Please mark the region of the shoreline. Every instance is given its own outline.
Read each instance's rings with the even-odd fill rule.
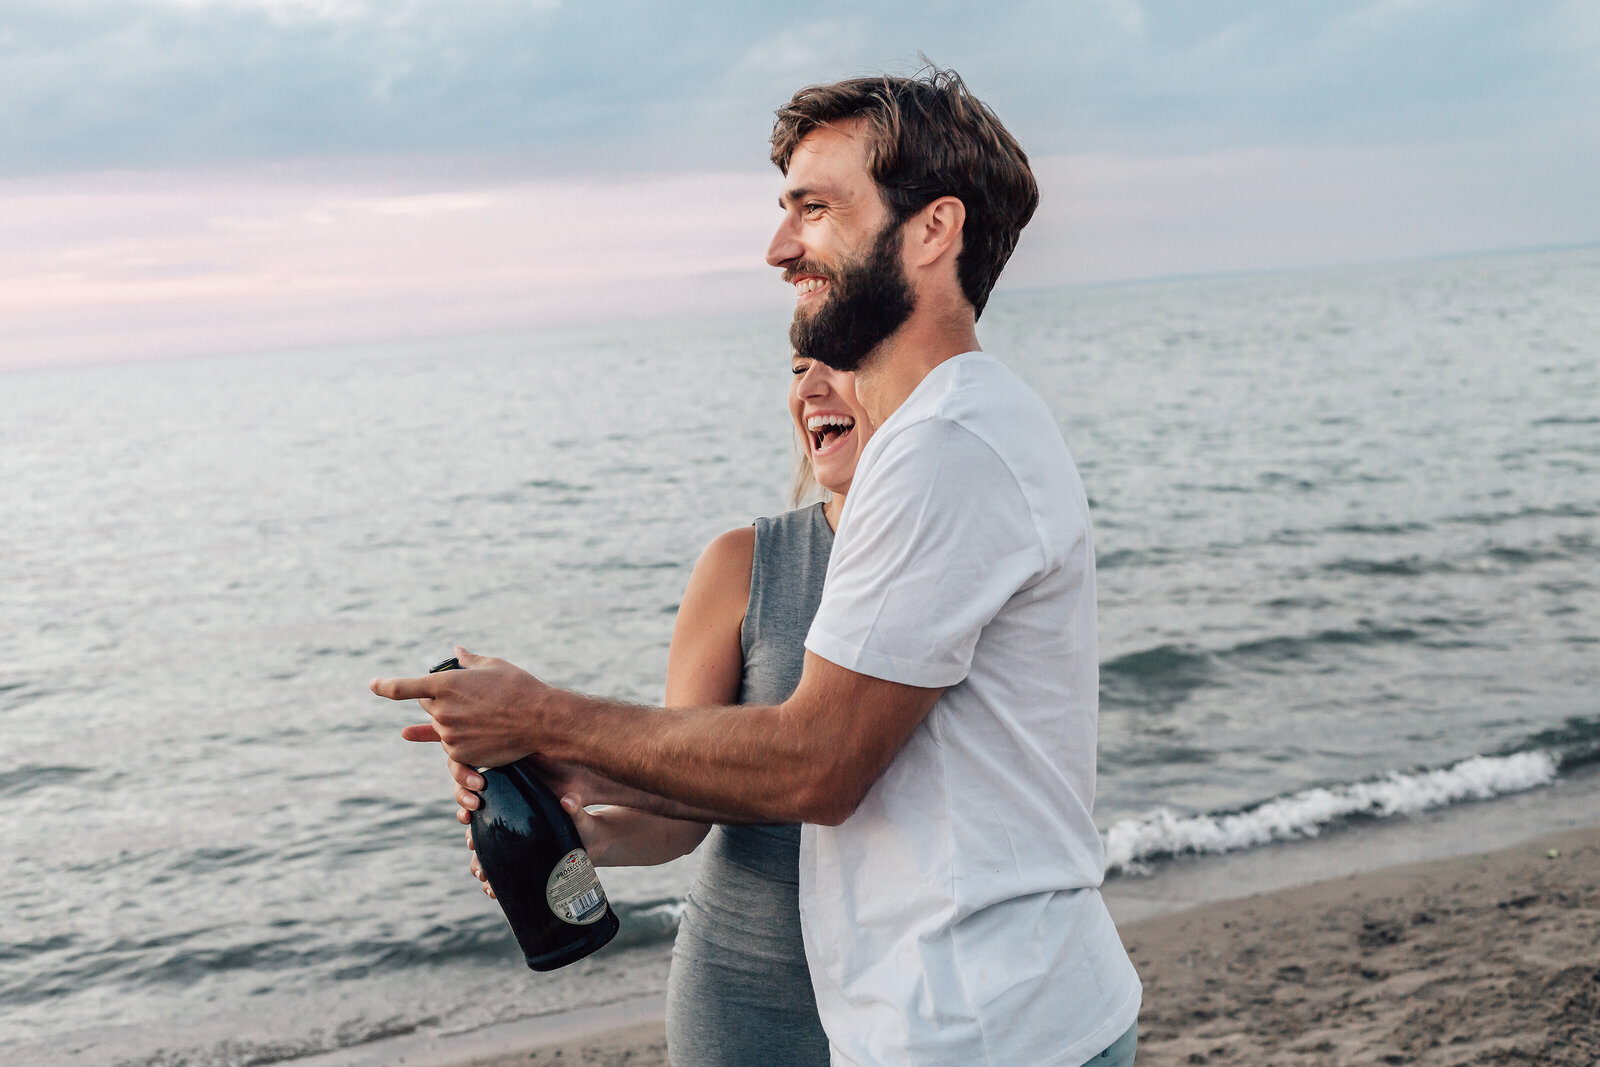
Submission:
[[[652,995],[551,1015],[535,1016],[464,1032],[448,1034],[420,1032],[280,1062],[302,1067],[501,1067],[557,1061],[569,1064],[608,1063],[619,1056],[631,1065],[666,1064],[664,1027],[665,995]],[[603,1058],[585,1060],[585,1051]]]
[[[1546,788],[1327,832],[1322,836],[1221,855],[1186,856],[1162,862],[1151,877],[1114,877],[1102,890],[1145,983],[1139,1057],[1141,1063],[1254,1063],[1270,1051],[1273,1063],[1495,1063],[1503,1051],[1542,1035],[1505,1029],[1533,1008],[1498,998],[1499,1010],[1478,1011],[1456,972],[1499,956],[1502,966],[1482,977],[1485,989],[1519,981],[1501,936],[1534,926],[1555,937],[1585,937],[1594,998],[1587,1022],[1576,1022],[1582,1064],[1596,1062],[1580,1043],[1600,1030],[1600,891],[1583,892],[1600,884],[1600,767],[1579,768]],[[664,999],[658,995],[444,1036],[420,1033],[289,1061],[300,1067],[504,1067],[549,1064],[665,1066]],[[1417,1010],[1416,998],[1434,986],[1461,1011],[1501,1034],[1448,1043],[1468,1032],[1396,1038],[1391,1052],[1378,1048],[1399,1026],[1385,1016]],[[1362,1024],[1346,1033],[1326,1004],[1313,1004],[1313,986],[1358,1015]],[[1311,1040],[1293,1040],[1295,1011],[1319,1018],[1326,1033]],[[1557,977],[1581,1003],[1586,974]],[[1458,961],[1438,955],[1440,937],[1457,946]],[[1424,956],[1421,966],[1404,967],[1388,956]],[[1562,974],[1583,963],[1558,950]],[[1424,896],[1435,902],[1426,909],[1411,904]]]

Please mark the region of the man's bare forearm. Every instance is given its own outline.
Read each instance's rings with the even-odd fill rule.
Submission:
[[[628,804],[672,817],[724,822],[773,822],[818,821],[813,799],[822,778],[813,749],[818,739],[792,727],[797,716],[785,705],[664,709],[621,703],[559,690],[548,691],[529,740],[544,755],[583,764],[641,794]]]
[[[852,672],[808,652],[800,684],[782,705],[655,709],[609,701],[552,688],[511,663],[457,649],[465,670],[401,679],[374,679],[372,692],[392,700],[423,700],[431,722],[404,727],[402,736],[415,742],[440,742],[451,760],[462,767],[502,765],[533,753],[586,766],[613,780],[728,821],[840,823],[849,816],[939,698],[944,689],[914,687]]]

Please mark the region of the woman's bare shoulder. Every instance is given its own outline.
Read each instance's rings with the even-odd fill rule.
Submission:
[[[689,583],[691,590],[720,603],[738,602],[741,615],[743,605],[748,596],[754,558],[755,532],[753,526],[744,526],[720,534],[707,545],[696,564]]]
[[[729,530],[719,535],[710,542],[702,553],[701,564],[710,564],[714,566],[749,569],[753,560],[755,541],[755,528],[753,524]]]
[[[754,527],[729,531],[715,538],[702,553],[693,570],[677,613],[669,655],[665,701],[668,706],[697,706],[729,704],[737,700],[743,669],[741,632],[748,601],[754,551]]]

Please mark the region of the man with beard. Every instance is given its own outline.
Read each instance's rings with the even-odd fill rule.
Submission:
[[[783,220],[767,253],[798,298],[791,338],[799,354],[857,374],[856,393],[878,428],[862,454],[842,516],[799,687],[778,706],[648,710],[554,689],[510,664],[461,652],[466,671],[373,683],[380,696],[423,699],[432,722],[405,730],[409,740],[442,740],[464,788],[478,786],[470,765],[500,765],[532,753],[582,766],[663,799],[657,809],[733,821],[803,821],[800,899],[808,965],[835,1064],[973,1064],[1036,1067],[1132,1063],[1140,985],[1099,894],[1104,854],[1093,821],[1097,691],[1093,556],[1085,494],[1050,411],[1015,376],[978,348],[975,323],[1038,198],[1025,155],[992,113],[947,70],[914,78],[865,78],[802,90],[777,115],[772,158],[784,173]]]

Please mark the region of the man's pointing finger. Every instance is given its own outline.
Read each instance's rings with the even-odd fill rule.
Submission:
[[[393,700],[405,700],[430,698],[436,695],[438,679],[431,676],[394,679],[373,679],[370,685],[371,691],[381,697]]]

